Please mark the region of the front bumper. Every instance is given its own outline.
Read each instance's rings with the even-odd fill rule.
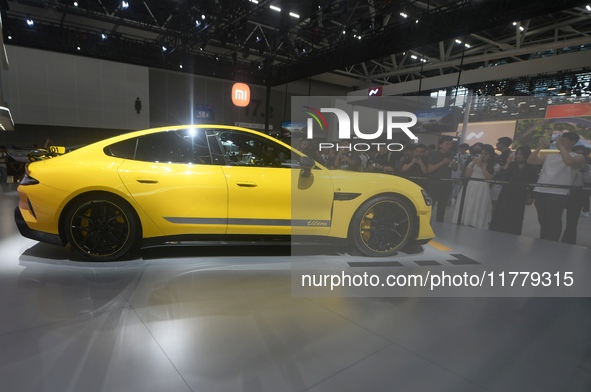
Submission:
[[[416,238],[414,239],[418,240],[429,240],[434,238],[435,236],[430,223],[431,217],[431,211],[418,215],[418,222],[419,226]]]
[[[18,206],[15,210],[15,222],[19,231],[22,236],[38,241],[55,245],[64,246],[65,244],[58,234],[52,234],[34,230],[28,227]]]

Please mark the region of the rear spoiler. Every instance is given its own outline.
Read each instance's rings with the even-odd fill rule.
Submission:
[[[63,155],[72,150],[68,149],[64,146],[49,146],[47,149],[43,148],[39,149],[31,150],[27,156],[30,162],[48,159],[58,156]]]

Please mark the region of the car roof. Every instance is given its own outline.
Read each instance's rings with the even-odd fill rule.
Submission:
[[[130,132],[106,139],[98,142],[101,146],[105,146],[132,138],[159,132],[165,132],[186,129],[201,129],[224,130],[236,130],[256,135],[270,140],[286,147],[292,150],[298,151],[288,144],[259,131],[241,127],[227,125],[213,124],[190,124],[188,125],[177,125],[153,128]]]

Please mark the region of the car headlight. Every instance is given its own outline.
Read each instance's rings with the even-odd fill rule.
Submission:
[[[423,189],[421,189],[421,192],[424,199],[426,205],[428,206],[432,206],[432,200],[428,193]]]

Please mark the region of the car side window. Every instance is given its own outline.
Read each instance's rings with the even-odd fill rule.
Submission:
[[[137,142],[138,138],[133,138],[131,139],[125,140],[108,146],[104,148],[105,154],[111,156],[126,159],[134,159],[136,150]]]
[[[217,135],[224,152],[227,164],[231,165],[284,168],[299,167],[299,161],[292,159],[292,151],[272,141],[246,132],[234,131],[220,131]]]
[[[134,159],[137,160],[150,162],[196,164],[212,164],[212,160],[204,129],[182,129],[155,133],[143,136],[138,139],[135,157]]]

